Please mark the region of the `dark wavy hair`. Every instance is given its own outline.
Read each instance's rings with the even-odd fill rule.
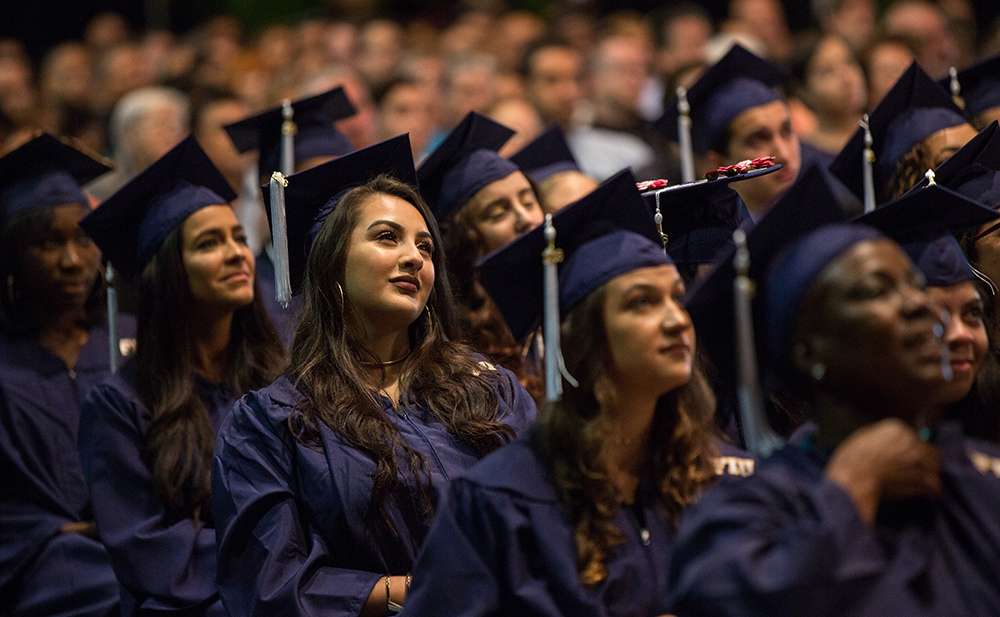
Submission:
[[[886,185],[886,194],[882,196],[885,201],[896,199],[908,191],[921,180],[928,169],[933,169],[934,163],[931,157],[931,152],[924,139],[916,144],[898,161],[894,170]]]
[[[190,287],[182,259],[182,239],[180,227],[165,240],[141,275],[137,323],[137,345],[135,353],[138,392],[142,401],[152,413],[152,423],[146,437],[144,461],[152,473],[157,492],[168,511],[179,518],[199,518],[201,509],[211,495],[210,475],[215,436],[210,416],[199,394],[199,384],[194,374],[194,351],[191,323],[198,318],[190,313],[191,299]],[[264,308],[255,284],[254,302],[235,311],[231,325],[230,358],[227,386],[235,396],[267,386],[281,373],[286,361],[282,342]]]
[[[32,304],[32,299],[24,297],[20,291],[20,270],[19,260],[26,254],[28,247],[49,230],[53,223],[55,207],[33,210],[14,217],[0,231],[0,283],[3,287],[0,293],[0,329],[13,333],[23,334],[35,332],[41,325],[36,320],[37,310]],[[105,291],[104,278],[98,272],[85,303],[85,326],[91,327],[97,324],[105,314]]]
[[[396,534],[386,506],[402,465],[406,466],[416,479],[428,521],[434,509],[427,488],[429,480],[425,458],[402,439],[394,424],[387,417],[364,363],[379,360],[347,318],[355,308],[342,291],[351,232],[359,223],[362,207],[373,195],[393,195],[411,204],[422,214],[436,248],[441,246],[439,230],[427,204],[411,186],[384,174],[346,193],[322,226],[309,253],[288,376],[304,397],[289,420],[292,431],[302,443],[317,445],[319,423],[325,424],[350,446],[364,452],[376,465],[369,509],[380,514],[369,518],[376,532]],[[480,368],[469,347],[454,340],[455,328],[451,293],[442,250],[434,250],[431,259],[437,274],[424,311],[408,328],[411,352],[401,367],[399,390],[404,409],[416,404],[445,426],[450,434],[472,446],[482,456],[513,439],[513,429],[499,421],[500,397],[511,398],[495,372]]]
[[[544,386],[541,379],[529,371],[522,353],[522,347],[514,337],[495,303],[480,282],[474,265],[480,256],[484,242],[472,223],[469,209],[462,207],[452,216],[443,239],[444,252],[450,260],[448,265],[451,287],[458,311],[458,324],[462,340],[494,361],[511,371],[535,400],[540,401],[544,396]],[[532,188],[537,193],[536,187],[532,183]]]
[[[569,312],[561,328],[562,350],[567,370],[580,382],[576,389],[564,381],[564,393],[560,402],[547,406],[539,422],[541,439],[551,457],[555,482],[575,528],[576,558],[579,580],[582,585],[596,585],[606,577],[605,559],[610,549],[625,540],[613,520],[621,505],[621,496],[611,477],[604,455],[607,437],[612,431],[602,409],[610,402],[599,391],[599,383],[607,378],[610,355],[603,316],[605,290],[602,286]],[[699,370],[695,369],[689,383],[664,395],[659,399],[649,437],[649,471],[659,491],[659,500],[668,518],[676,525],[682,510],[697,498],[703,487],[713,479],[715,450],[712,443],[714,398]]]

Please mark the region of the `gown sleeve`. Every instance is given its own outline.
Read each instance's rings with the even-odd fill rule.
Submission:
[[[116,387],[110,382],[96,388],[83,405],[80,438],[80,449],[94,504],[94,515],[100,536],[107,548],[117,577],[127,595],[123,594],[123,611],[125,615],[147,609],[168,611],[211,607],[218,599],[214,581],[216,562],[215,530],[191,519],[170,517],[156,492],[153,478],[142,458],[146,431],[143,427],[148,411],[138,399]]]
[[[782,615],[792,606],[799,615],[821,616],[846,614],[845,603],[863,592],[866,582],[875,579],[887,564],[875,533],[862,519],[848,495],[834,483],[823,478],[820,472],[808,480],[793,473],[776,473],[773,467],[762,477],[725,479],[683,516],[671,560],[670,582],[672,611],[679,616]]]
[[[219,542],[218,588],[230,615],[308,615],[351,616],[359,614],[372,589],[384,575],[334,566],[336,546],[329,546],[320,534],[308,521],[298,501],[297,473],[298,447],[285,422],[268,415],[268,396],[258,393],[249,395],[238,402],[220,431],[215,450],[213,469],[213,498]]]

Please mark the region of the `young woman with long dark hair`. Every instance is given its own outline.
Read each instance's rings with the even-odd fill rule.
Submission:
[[[536,428],[453,482],[437,516],[415,570],[413,594],[406,615],[660,615],[666,612],[667,551],[681,513],[715,476],[711,394],[693,363],[695,340],[694,327],[680,300],[685,287],[677,269],[663,251],[651,217],[629,173],[620,174],[555,217],[556,245],[570,253],[560,274],[561,346],[566,368],[579,384],[564,379],[562,401],[548,404]],[[515,274],[530,291],[541,278],[542,229],[536,230],[502,251],[522,265]],[[529,312],[541,302],[524,299]]]
[[[83,410],[87,430],[81,431],[80,449],[93,499],[98,531],[110,554],[122,589],[123,614],[223,615],[215,584],[216,546],[211,500],[210,468],[216,433],[238,395],[271,382],[285,364],[282,346],[255,290],[254,259],[230,204],[233,192],[192,137],[181,143],[98,208],[82,224],[124,277],[139,277],[138,339],[134,358],[89,396]]]
[[[104,316],[104,287],[99,252],[77,223],[91,208],[80,186],[109,170],[103,163],[44,133],[0,157],[0,384],[0,551],[0,612],[19,615],[110,615],[118,612],[118,588],[105,548],[96,540],[90,500],[76,448],[80,418],[79,408],[88,392],[110,374],[110,347]],[[124,319],[119,332],[132,337],[132,321]]]
[[[420,195],[401,179],[414,180],[409,142],[402,136],[288,177],[287,194],[290,257],[307,245],[301,307],[288,371],[270,386],[242,398],[220,432],[213,469],[215,510],[220,530],[218,585],[229,613],[244,615],[385,615],[403,603],[410,581],[409,573],[424,538],[440,491],[454,476],[511,439],[534,419],[534,403],[511,373],[486,361],[455,339],[453,307],[435,220]]]

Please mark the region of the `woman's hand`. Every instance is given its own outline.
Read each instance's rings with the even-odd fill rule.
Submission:
[[[853,433],[837,447],[825,469],[825,476],[843,488],[853,500],[864,520],[870,524],[874,523],[878,507],[882,500],[923,496],[938,497],[941,491],[940,455],[937,449],[923,441],[915,430],[899,419],[890,418],[862,428]]]

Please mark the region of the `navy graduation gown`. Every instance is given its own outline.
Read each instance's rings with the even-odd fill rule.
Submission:
[[[414,480],[405,464],[400,467],[400,483],[385,505],[399,536],[374,538],[369,521],[380,514],[369,509],[375,465],[365,453],[346,444],[324,424],[319,427],[318,443],[302,443],[289,431],[289,417],[301,396],[285,376],[270,386],[241,398],[220,432],[214,453],[213,496],[219,533],[218,587],[230,615],[302,615],[357,616],[376,583],[388,574],[401,575],[410,572],[430,521],[423,513]],[[383,409],[408,445],[425,457],[431,480],[431,500],[455,476],[473,465],[479,457],[473,448],[448,434],[444,427],[419,407],[404,414],[383,397]],[[502,389],[500,420],[519,433],[535,420],[535,404],[511,372],[499,367]],[[494,368],[482,361],[485,371]]]
[[[216,562],[215,528],[210,502],[202,507],[200,521],[172,516],[165,508],[156,491],[152,475],[143,458],[147,434],[152,422],[152,413],[141,401],[137,391],[135,363],[125,363],[122,370],[92,392],[82,409],[87,428],[80,436],[80,451],[94,503],[94,515],[100,536],[108,550],[121,588],[122,614],[127,617],[155,610],[157,614],[224,615],[214,582]],[[210,414],[216,432],[235,401],[229,389],[196,377],[198,392]]]
[[[604,562],[608,576],[597,585],[584,587],[578,581],[574,529],[551,477],[551,462],[534,431],[495,453],[451,484],[440,506],[416,567],[403,614],[407,617],[446,615],[454,617],[493,616],[656,616],[666,613],[668,562],[665,558],[675,533],[648,481],[641,483],[633,506],[621,506],[613,522],[625,536],[624,544],[611,548]]]
[[[879,616],[957,615],[983,616],[1000,614],[1000,577],[995,573],[1000,556],[1000,478],[980,471],[970,461],[967,442],[956,425],[944,425],[935,437],[942,454],[944,494],[940,500],[917,499],[883,503],[873,528],[864,522],[847,493],[822,475],[828,457],[806,447],[815,428],[807,424],[787,446],[759,465],[754,476],[738,482],[724,481],[684,514],[672,556],[671,608],[679,617],[740,615]]]
[[[63,524],[92,520],[90,499],[76,447],[80,422],[80,406],[90,390],[110,375],[107,325],[93,327],[72,371],[61,359],[33,338],[0,332],[0,527],[0,612],[9,611],[13,614],[73,615],[104,615],[117,610],[119,591],[105,550],[98,541],[77,533],[60,533]],[[119,325],[122,336],[134,336],[134,319],[122,316]]]

